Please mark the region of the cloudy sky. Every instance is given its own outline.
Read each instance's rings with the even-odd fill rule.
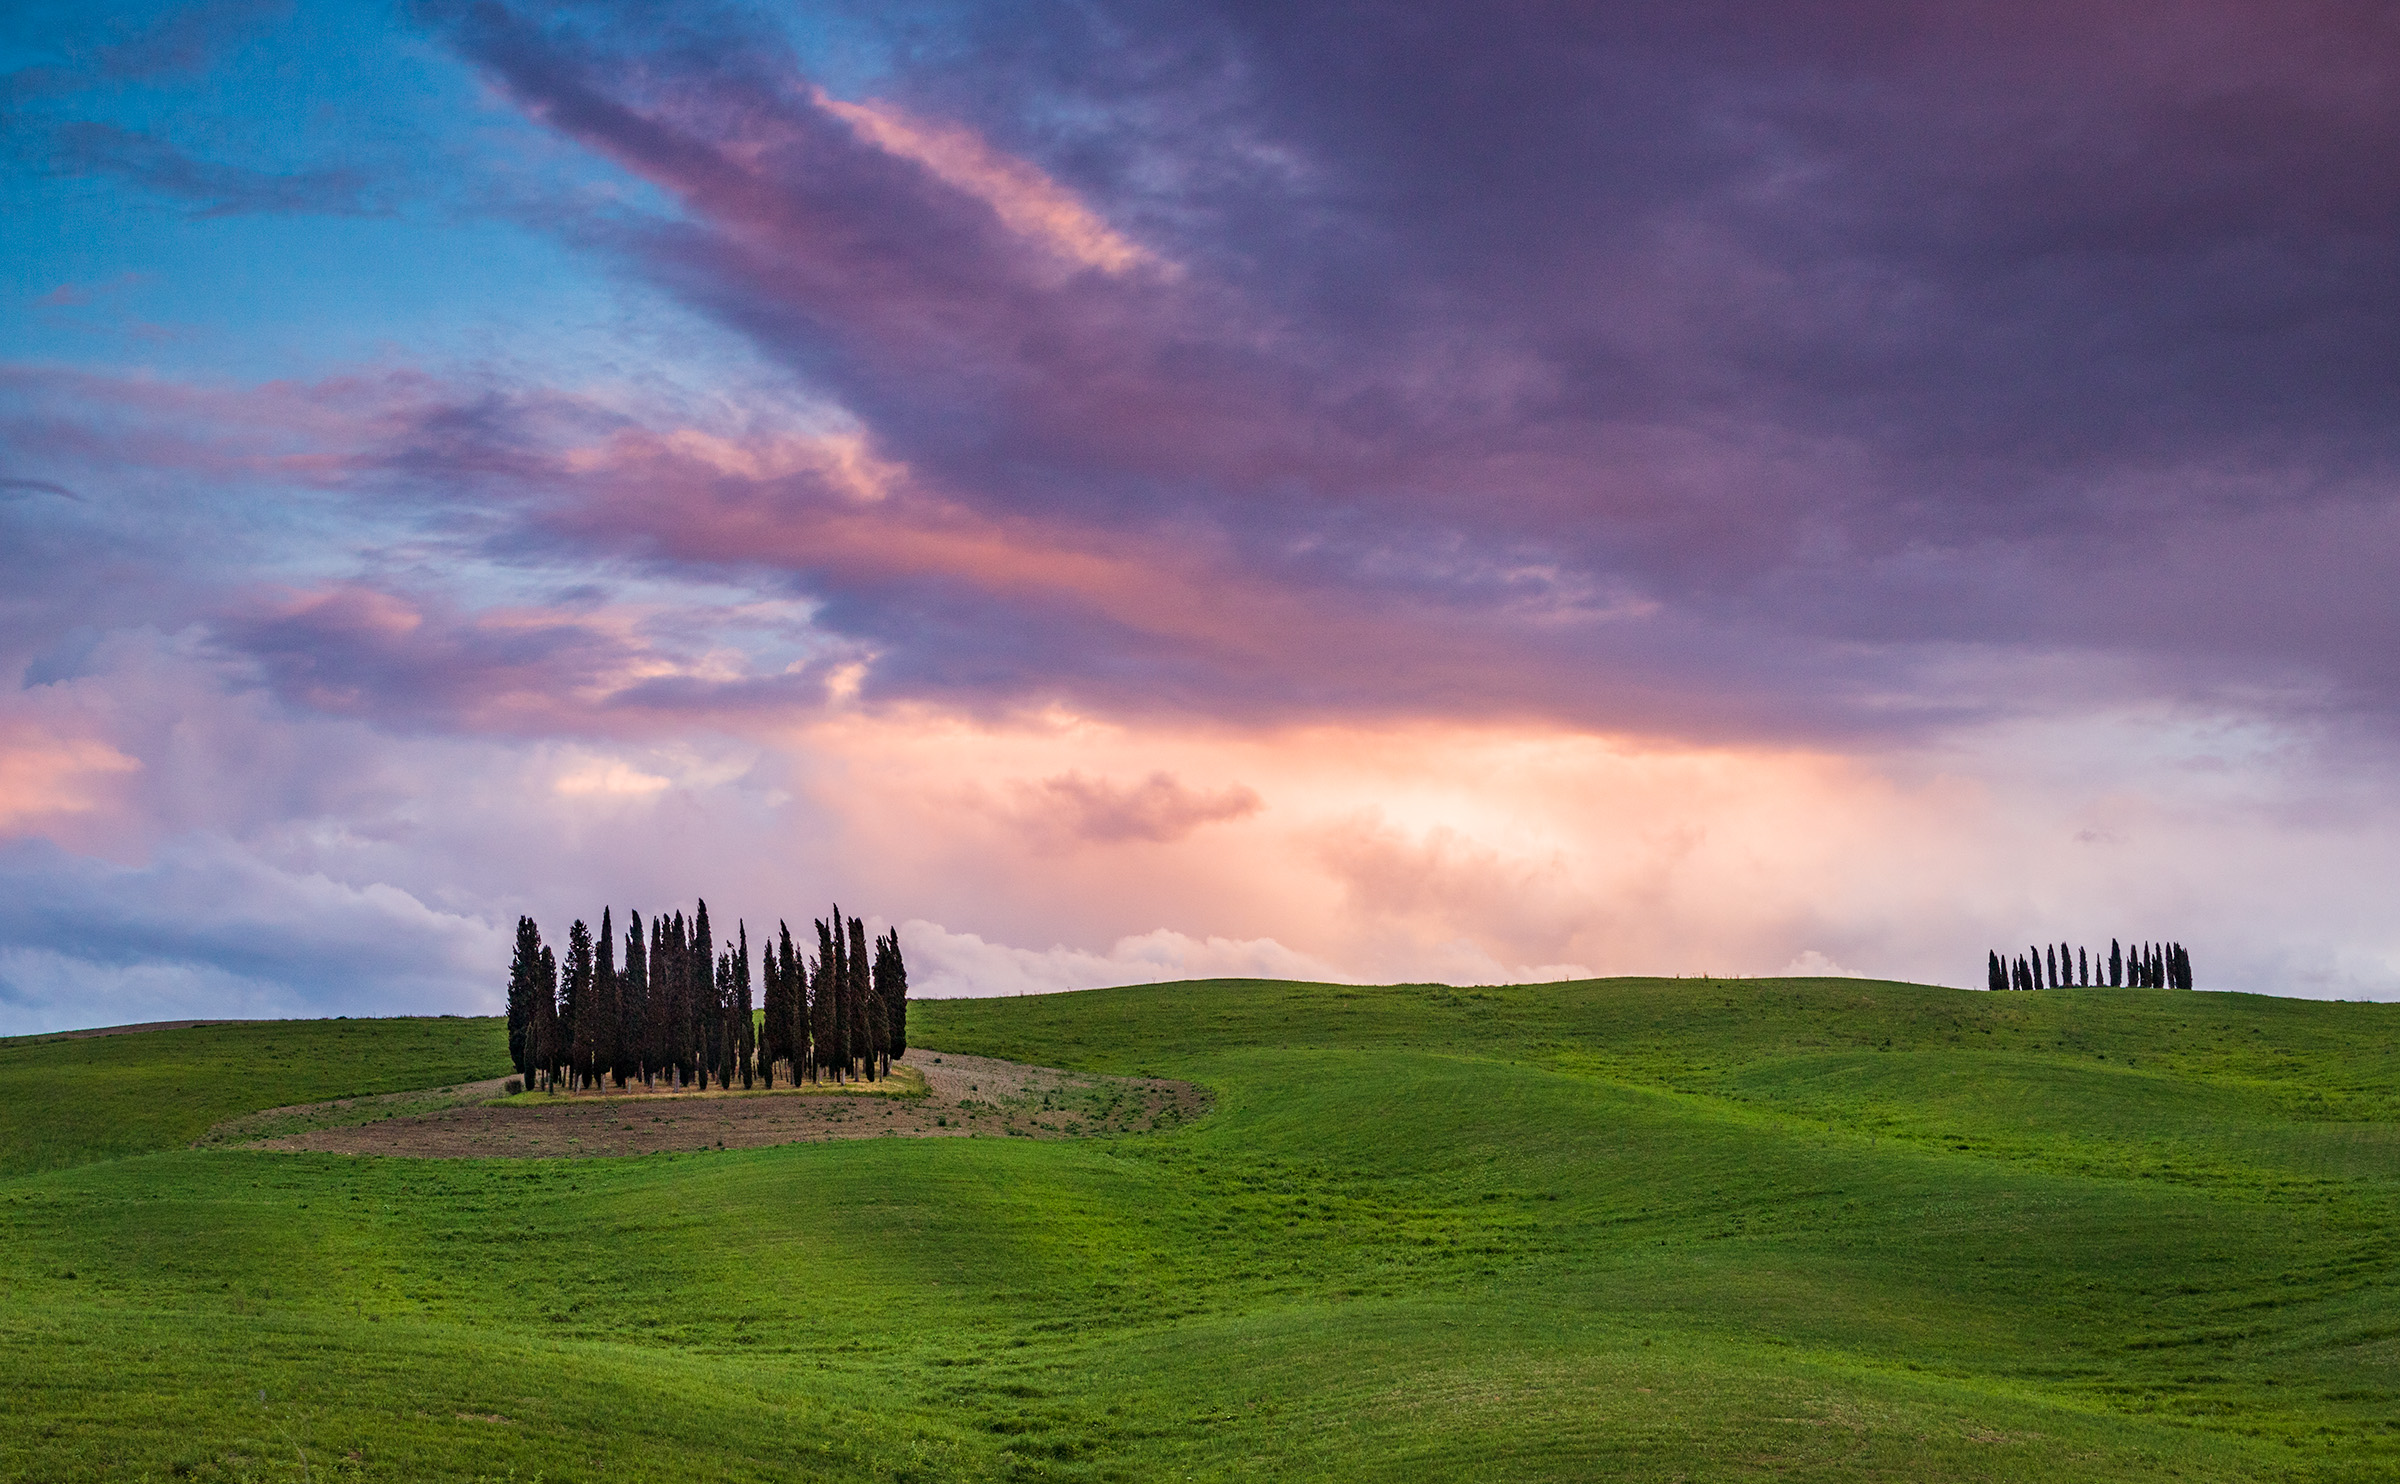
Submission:
[[[473,1010],[497,1005],[512,924],[708,900],[718,922],[848,910],[901,927],[922,992],[992,993],[1228,973],[1484,981],[1579,974],[1845,972],[1978,984],[1987,946],[2142,936],[2190,943],[2203,987],[2400,997],[2400,15],[2383,3],[1374,5],[959,2],[662,7],[74,2],[0,16],[0,1032],[192,1015]]]

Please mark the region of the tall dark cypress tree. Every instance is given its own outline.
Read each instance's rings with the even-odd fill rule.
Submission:
[[[594,994],[591,1077],[595,1086],[615,1072],[618,1060],[617,1036],[622,1014],[621,988],[615,962],[615,940],[611,910],[604,905],[603,918],[595,943]]]
[[[579,918],[571,924],[566,957],[562,967],[560,1010],[562,1051],[570,1091],[589,1067],[591,1046],[593,983],[595,965],[590,928]]]
[[[711,1051],[709,1025],[715,1018],[718,1005],[714,970],[717,951],[704,900],[699,900],[692,922],[692,956],[693,960],[692,997],[688,1007],[692,1019],[690,1029],[695,1083],[704,1087]]]
[[[2123,980],[2123,957],[2119,940],[2112,938],[2107,971],[2107,982],[2110,987],[2121,987]]]
[[[1997,992],[2006,988],[2005,980],[1997,950],[1987,950],[1987,990]]]
[[[784,1040],[788,1027],[781,992],[781,970],[775,939],[771,936],[763,939],[759,959],[762,1003],[756,1056],[758,1074],[766,1088],[773,1088],[774,1065],[784,1054]]]
[[[734,1066],[745,1089],[754,1086],[756,1039],[756,1023],[753,1012],[751,958],[746,936],[746,923],[737,919],[737,951],[735,963],[734,1048]]]
[[[781,972],[786,986],[785,1011],[786,1016],[785,1045],[793,1081],[796,1086],[805,1074],[805,1063],[809,1060],[812,1035],[804,956],[797,954],[787,923],[779,920],[779,945],[777,949]]]
[[[907,975],[896,926],[878,943],[877,986],[885,1008],[888,1028],[886,1040],[888,1056],[894,1058],[905,1056],[908,1047],[906,1029],[907,1003]]]
[[[734,950],[726,949],[718,954],[718,990],[708,1001],[708,1073],[719,1081],[720,1088],[732,1088],[734,1061]]]
[[[821,1074],[830,1073],[835,1082],[843,1081],[847,1062],[847,1020],[844,1004],[846,989],[839,938],[823,919],[815,922],[820,943],[812,999],[816,1022],[817,1063]]]
[[[2079,987],[2088,987],[2090,983],[2088,955],[2079,946],[2076,951],[2075,981]]]
[[[685,919],[679,910],[670,917],[667,930],[667,944],[672,976],[665,1017],[666,1023],[664,1054],[671,1088],[687,1083],[690,1063],[689,1027],[690,1015],[688,1004],[691,995],[689,940]]]
[[[2043,956],[2046,960],[2046,982],[2049,987],[2055,988],[2059,985],[2054,946],[2046,945]]]
[[[629,1078],[642,1078],[646,1055],[648,1016],[648,969],[643,928],[638,912],[629,910],[625,939],[625,963],[620,979],[620,1022],[617,1085],[624,1086]]]
[[[650,925],[649,976],[649,996],[646,1012],[644,1045],[645,1085],[650,1086],[668,1067],[669,1007],[673,994],[673,972],[667,942],[668,920],[663,917],[654,917]]]
[[[546,946],[541,951],[538,971],[532,990],[531,1020],[535,1065],[547,1085],[555,1086],[557,1072],[562,1061],[560,1027],[557,998],[558,988],[558,966],[552,949]]]
[[[542,944],[538,928],[530,916],[520,916],[509,978],[507,1005],[507,1029],[511,1064],[525,1080],[528,1090],[533,1086],[532,1075],[537,1064],[531,1030],[535,987],[539,975]]]
[[[862,920],[854,917],[849,921],[846,966],[851,977],[850,1007],[852,1015],[851,1030],[851,1053],[862,1060],[867,1079],[873,1081],[878,1073],[880,1008],[873,999],[870,969]]]

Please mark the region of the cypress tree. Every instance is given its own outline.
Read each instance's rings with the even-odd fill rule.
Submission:
[[[2077,986],[2088,987],[2090,983],[2088,957],[2082,948],[2078,947],[2076,951],[2075,975]]]
[[[787,1028],[781,990],[781,968],[774,939],[770,937],[763,941],[760,953],[760,975],[762,999],[757,1053],[758,1073],[766,1088],[773,1089],[774,1063],[784,1055],[784,1040]]]
[[[558,969],[553,950],[546,946],[541,951],[538,971],[532,988],[531,1023],[535,1065],[547,1084],[555,1084],[555,1074],[560,1062],[560,1026],[557,1001]]]
[[[846,1065],[847,1029],[843,1008],[844,980],[839,943],[824,919],[815,922],[819,940],[819,953],[816,960],[812,1000],[815,1019],[817,1062],[821,1074],[831,1072],[833,1080],[841,1082]]]
[[[595,1086],[615,1072],[618,1060],[617,1036],[622,1014],[619,978],[615,963],[615,941],[611,910],[604,905],[603,918],[595,943],[593,1058],[591,1074]]]
[[[735,1066],[745,1089],[754,1086],[756,1039],[756,1022],[753,1015],[751,958],[746,936],[746,924],[737,918],[738,949],[735,964],[734,1048]]]
[[[851,1053],[863,1061],[866,1078],[871,1081],[876,1077],[880,1037],[876,1034],[880,1018],[879,1007],[874,1003],[862,920],[854,917],[849,922],[846,967],[850,975]]]
[[[561,1035],[560,1054],[567,1073],[568,1088],[572,1090],[589,1062],[594,966],[590,928],[579,918],[571,925],[566,957],[563,964],[559,1014]]]
[[[1999,957],[1996,950],[1987,950],[1987,990],[1996,992],[2006,988]]]
[[[715,955],[712,991],[703,1028],[704,1052],[703,1060],[704,1076],[713,1076],[720,1088],[730,1088],[731,1052],[731,1004],[733,996],[733,966],[731,949],[726,948]]]
[[[2044,956],[2047,960],[2046,984],[2054,989],[2059,983],[2056,963],[2055,948],[2045,944]]]
[[[690,1017],[689,1002],[692,992],[688,925],[679,909],[669,921],[669,952],[673,973],[672,992],[668,1009],[668,1059],[673,1070],[672,1085],[679,1087],[688,1085],[690,1064]]]
[[[884,1003],[888,1023],[887,1044],[889,1057],[904,1057],[908,1048],[906,1032],[907,998],[907,976],[896,926],[889,931],[879,958],[877,981]]]
[[[715,977],[716,948],[704,900],[699,900],[691,923],[690,964],[690,997],[687,1003],[689,1050],[695,1085],[705,1087],[710,1050],[708,1026],[717,1004]]]
[[[673,1068],[672,1086],[688,1085],[691,1062],[689,1002],[692,994],[689,936],[685,919],[679,909],[669,921],[669,952],[673,970],[672,992],[668,1009],[667,1052],[669,1064]]]
[[[784,1045],[794,1085],[802,1080],[812,1041],[811,1026],[804,960],[796,952],[787,923],[779,919],[779,945],[777,951],[781,974],[786,985]]]
[[[531,1027],[535,986],[540,970],[541,940],[538,928],[530,916],[521,916],[517,929],[515,948],[510,971],[507,1002],[507,1031],[511,1064],[525,1080],[526,1089],[531,1089],[535,1058]]]
[[[620,979],[620,1022],[617,1085],[624,1086],[628,1078],[644,1076],[648,1019],[648,971],[643,930],[638,912],[629,910],[625,939],[625,963]]]
[[[2122,955],[2118,940],[2112,937],[2107,969],[2107,983],[2109,987],[2120,987],[2122,980]]]
[[[646,1009],[644,1043],[645,1086],[653,1085],[653,1081],[668,1065],[668,1007],[672,1000],[673,970],[667,945],[667,918],[653,918],[650,929],[649,976],[649,999]]]

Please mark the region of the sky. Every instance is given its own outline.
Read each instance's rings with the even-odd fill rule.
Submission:
[[[2372,3],[1406,5],[1059,2],[680,6],[84,1],[0,8],[0,1034],[189,1016],[468,1013],[498,1007],[515,923],[687,908],[750,928],[842,910],[901,930],[916,994],[1000,994],[1226,974],[1488,983],[1603,974],[1858,974],[1980,987],[1988,948],[2179,939],[2204,989],[2400,999],[2400,12]]]

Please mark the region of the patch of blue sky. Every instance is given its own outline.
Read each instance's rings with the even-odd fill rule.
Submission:
[[[661,295],[582,243],[576,228],[614,215],[673,216],[674,204],[652,187],[526,120],[470,70],[383,5],[304,6],[263,29],[233,30],[203,63],[125,71],[103,55],[145,33],[124,15],[76,19],[84,33],[30,45],[22,17],[0,46],[48,79],[24,91],[11,124],[19,143],[0,170],[0,210],[13,225],[0,261],[0,357],[225,378],[308,377],[366,362],[459,362],[499,357],[569,373],[637,352],[618,344],[626,328],[686,318]],[[678,337],[686,354],[709,355],[708,347],[694,321]]]

